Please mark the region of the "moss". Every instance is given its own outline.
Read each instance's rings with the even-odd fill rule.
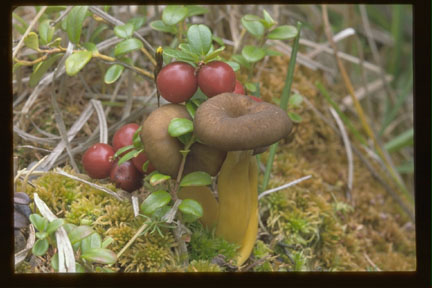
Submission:
[[[194,222],[190,227],[192,233],[190,241],[188,244],[189,259],[194,260],[205,260],[210,261],[216,256],[220,254],[225,256],[226,262],[235,258],[238,245],[227,241],[214,235],[214,231],[209,231],[205,228],[198,222]]]
[[[118,261],[122,268],[123,267],[125,272],[135,272],[154,271],[158,271],[162,267],[168,264],[165,263],[172,261],[173,257],[171,250],[146,241],[147,242],[141,243],[136,243],[124,253]]]
[[[221,267],[216,264],[210,263],[209,261],[203,260],[192,260],[186,269],[186,272],[221,272],[223,271]]]

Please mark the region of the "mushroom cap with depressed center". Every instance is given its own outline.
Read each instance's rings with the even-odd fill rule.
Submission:
[[[224,151],[236,151],[253,149],[270,145],[280,140],[290,133],[292,128],[292,124],[286,112],[280,108],[272,104],[264,102],[256,102],[246,95],[242,95],[230,93],[223,93],[209,99],[200,105],[196,112],[194,120],[194,132],[196,136],[201,142]]]

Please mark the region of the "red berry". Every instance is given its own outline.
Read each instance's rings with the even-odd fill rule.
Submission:
[[[129,192],[131,192],[137,189],[141,186],[141,175],[135,167],[131,161],[127,161],[118,166],[118,162],[114,163],[110,173],[111,182],[112,180],[115,184],[117,188],[118,187]]]
[[[82,163],[86,172],[91,178],[96,179],[101,179],[105,178],[109,176],[112,165],[112,158],[114,154],[114,150],[110,145],[102,143],[96,143],[87,150],[84,154],[82,158]]]
[[[210,97],[226,92],[233,92],[236,84],[236,77],[234,72],[230,65],[220,61],[213,61],[201,67],[198,73],[198,85],[203,93],[207,96]]]
[[[157,77],[157,86],[160,93],[163,98],[172,103],[179,103],[183,102],[187,100],[193,96],[197,89],[198,85],[197,79],[195,75],[195,68],[189,64],[184,62],[174,62],[169,64],[162,68]]]
[[[255,101],[258,102],[262,102],[264,101],[260,98],[256,97],[252,95],[247,95]]]
[[[143,152],[142,152],[137,156],[133,158],[132,157],[132,161],[137,170],[144,174],[148,174],[154,171],[155,169],[151,163],[148,164],[147,169],[145,172],[142,169],[144,163],[148,160],[146,154]]]
[[[244,95],[245,93],[244,88],[240,81],[236,80],[236,83],[233,93],[238,94],[242,94]]]
[[[113,137],[113,147],[114,151],[116,151],[121,148],[133,144],[133,136],[135,132],[139,127],[139,125],[135,123],[130,123],[123,126],[115,132],[114,136]]]

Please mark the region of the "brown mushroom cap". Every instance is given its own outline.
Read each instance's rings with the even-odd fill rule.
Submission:
[[[157,171],[170,176],[176,179],[181,162],[182,156],[180,152],[185,146],[177,139],[169,135],[168,130],[168,126],[173,118],[184,118],[192,120],[184,105],[174,104],[168,104],[162,106],[155,110],[143,121],[140,135],[147,157]],[[204,171],[214,176],[218,173],[225,158],[226,153],[217,149],[198,143],[194,143],[188,156],[185,165],[185,173],[190,173],[196,171]]]
[[[280,108],[272,104],[264,102],[256,102],[246,95],[242,95],[230,93],[222,93],[202,103],[196,112],[194,120],[194,132],[198,139],[207,145],[225,151],[233,151],[253,149],[270,145],[278,141],[290,133],[292,128],[292,124],[286,112]]]

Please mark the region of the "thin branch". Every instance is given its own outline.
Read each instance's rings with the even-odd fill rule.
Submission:
[[[265,191],[260,194],[259,193],[258,200],[259,200],[265,196],[266,196],[274,192],[276,192],[287,188],[295,185],[299,183],[312,177],[312,175],[309,175],[290,182],[281,186]]]
[[[13,49],[12,58],[15,58],[18,52],[21,48],[24,42],[24,40],[33,28],[33,27],[46,10],[47,8],[47,6],[43,6],[30,24],[20,40],[16,47]]]

